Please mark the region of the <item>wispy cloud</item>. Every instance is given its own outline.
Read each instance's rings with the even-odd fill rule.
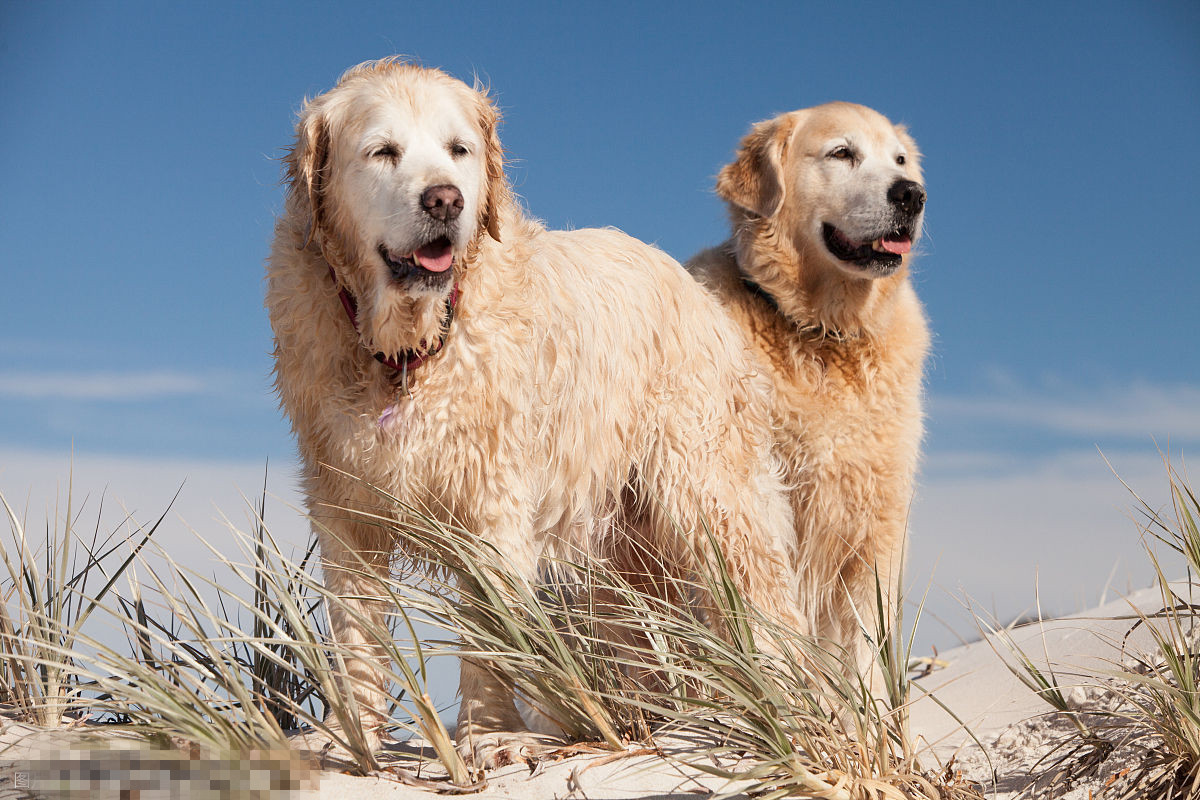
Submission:
[[[70,371],[42,372],[25,371],[21,372],[0,372],[0,397],[31,400],[50,399],[119,401],[146,400],[202,394],[211,391],[212,383],[203,376],[187,373],[168,371],[93,372],[85,373]]]
[[[1189,384],[1154,384],[1142,381],[1130,384],[1083,388],[1056,383],[1035,387],[1019,385],[1011,381],[998,381],[990,392],[972,395],[936,395],[930,398],[929,409],[934,418],[972,420],[1047,430],[1064,434],[1097,437],[1157,438],[1161,442],[1200,442],[1200,386]]]
[[[908,577],[919,593],[931,577],[937,590],[930,593],[926,610],[963,638],[975,638],[977,631],[960,598],[969,597],[978,608],[1008,620],[1033,609],[1038,595],[1047,614],[1071,613],[1095,606],[1106,595],[1110,600],[1124,592],[1149,585],[1154,576],[1142,542],[1138,496],[1154,508],[1170,511],[1166,472],[1161,456],[1149,448],[1107,451],[1104,457],[1091,448],[1036,454],[1013,455],[982,452],[931,453],[916,492],[909,520]],[[928,622],[919,637],[921,644],[949,645],[957,640],[934,622]],[[1166,558],[1163,565],[1172,578],[1183,571],[1182,558]]]

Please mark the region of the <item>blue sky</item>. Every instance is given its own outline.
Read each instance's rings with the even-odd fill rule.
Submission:
[[[126,497],[149,515],[171,499],[163,485],[188,481],[183,506],[203,528],[235,484],[252,494],[264,460],[288,466],[294,446],[270,390],[270,331],[262,304],[262,264],[282,197],[278,167],[302,99],[331,87],[344,68],[397,52],[489,84],[502,107],[511,178],[530,210],[553,227],[616,226],[683,259],[725,237],[724,209],[712,193],[713,178],[752,121],[837,98],[862,102],[908,125],[922,149],[930,200],[915,280],[936,334],[928,381],[930,419],[922,484],[914,508],[911,571],[951,590],[961,585],[1005,614],[1031,600],[1035,569],[1053,572],[1065,588],[1049,602],[1064,611],[1095,600],[1115,563],[1115,582],[1141,580],[1135,527],[1122,515],[1130,500],[1096,451],[1101,448],[1127,480],[1152,496],[1164,482],[1154,442],[1184,456],[1200,443],[1200,274],[1195,253],[1200,205],[1200,7],[1193,3],[532,3],[317,3],[0,3],[0,488],[38,508],[51,503],[74,447],[78,482]],[[286,494],[292,474],[287,466],[275,470],[276,489]]]

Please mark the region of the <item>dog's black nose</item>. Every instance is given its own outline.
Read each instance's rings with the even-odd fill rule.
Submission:
[[[921,211],[926,199],[926,193],[924,189],[919,183],[905,179],[895,181],[888,191],[887,196],[888,200],[909,214],[915,214]]]
[[[436,185],[428,188],[422,193],[421,204],[426,213],[442,222],[450,222],[457,219],[464,206],[464,199],[459,189],[451,185]]]

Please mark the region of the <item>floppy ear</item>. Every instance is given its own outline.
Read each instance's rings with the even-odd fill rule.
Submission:
[[[498,135],[499,113],[492,101],[482,91],[477,90],[479,97],[479,123],[484,142],[484,150],[486,191],[481,219],[481,224],[495,241],[500,242],[500,213],[507,196],[507,187],[504,169],[504,153]]]
[[[790,119],[778,118],[756,124],[748,135],[743,138],[735,161],[725,166],[717,176],[716,193],[725,200],[764,218],[774,216],[784,201],[785,185],[782,165],[784,144],[792,127]]]
[[[314,231],[324,225],[324,187],[328,177],[328,155],[330,138],[326,119],[322,109],[313,109],[310,103],[297,127],[296,143],[285,159],[288,169],[288,178],[293,192],[302,191],[306,194],[310,207],[311,219],[304,247],[311,241]]]

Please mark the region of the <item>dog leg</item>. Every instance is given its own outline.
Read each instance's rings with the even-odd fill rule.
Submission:
[[[546,749],[547,738],[529,730],[517,709],[512,689],[486,661],[464,656],[460,661],[460,706],[456,731],[457,747],[464,760],[478,769],[489,769],[530,759]],[[473,527],[495,545],[507,562],[501,568],[512,570],[532,581],[536,579],[538,559],[529,532],[533,526],[527,522],[530,515],[510,498],[482,504],[485,508],[506,510],[488,515]]]
[[[516,707],[512,689],[486,665],[472,658],[463,657],[460,661],[460,687],[461,701],[456,732],[456,740],[459,751],[464,759],[478,769],[491,769],[508,764],[527,761],[547,749],[547,738],[529,731]]]
[[[754,439],[731,420],[724,427],[726,437],[712,437],[710,419],[719,418],[720,409],[676,409],[673,443],[642,476],[652,499],[648,505],[660,538],[655,547],[678,550],[678,530],[691,537],[685,546],[712,569],[713,545],[719,548],[732,578],[748,605],[784,629],[810,633],[812,625],[800,607],[799,575],[795,567],[795,540],[794,517],[782,479],[766,442]],[[770,636],[760,636],[761,645],[774,650]]]
[[[723,496],[716,492],[701,500],[700,505],[707,519],[733,579],[748,606],[783,630],[805,634],[811,633],[811,621],[803,614],[799,604],[799,579],[791,554],[794,539],[790,508],[781,486],[774,489],[775,477],[763,474],[751,479],[739,491]],[[768,650],[775,650],[774,629],[769,626],[759,631],[758,644]],[[698,547],[712,547],[708,542],[696,542]]]
[[[326,586],[337,599],[327,605],[332,636],[344,655],[345,674],[341,677],[343,699],[351,702],[342,712],[332,709],[325,721],[326,725],[353,743],[358,733],[347,729],[357,724],[363,736],[362,745],[371,752],[379,750],[381,735],[387,724],[386,712],[390,699],[386,689],[390,658],[381,642],[388,636],[387,613],[389,605],[380,581],[388,576],[391,544],[389,537],[378,527],[325,516],[317,527]]]

